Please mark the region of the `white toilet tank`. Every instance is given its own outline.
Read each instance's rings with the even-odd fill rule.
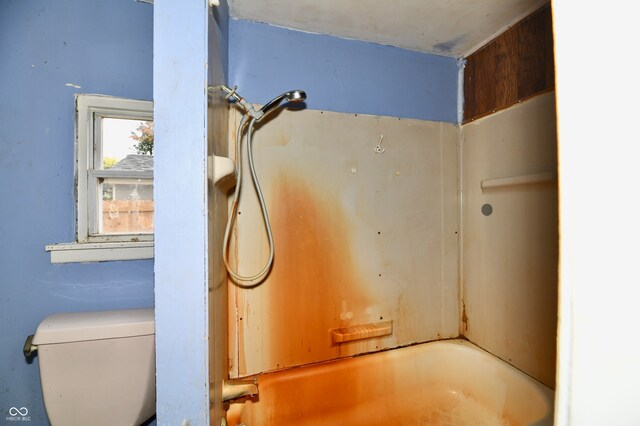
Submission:
[[[38,327],[32,342],[37,348],[43,396],[48,417],[53,426],[66,426],[79,425],[138,426],[155,414],[155,337],[153,308],[54,314],[44,319]]]

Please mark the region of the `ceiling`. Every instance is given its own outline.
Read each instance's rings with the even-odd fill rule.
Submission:
[[[439,54],[454,57],[464,57],[476,50],[515,23],[548,2],[548,0],[403,0],[396,1],[362,0],[229,0],[231,18],[255,21],[314,33],[318,33],[394,46],[412,50]]]

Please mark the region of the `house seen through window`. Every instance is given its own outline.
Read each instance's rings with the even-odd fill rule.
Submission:
[[[102,118],[102,169],[113,172],[110,177],[105,177],[100,180],[99,203],[101,203],[98,233],[104,234],[133,233],[153,233],[153,179],[146,177],[131,177],[131,172],[142,172],[153,173],[153,121],[145,121],[117,118]]]

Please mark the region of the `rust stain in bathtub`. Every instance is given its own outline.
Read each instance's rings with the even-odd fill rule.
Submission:
[[[342,300],[347,300],[352,311],[364,310],[369,300],[365,287],[361,282],[351,251],[352,232],[349,228],[349,220],[331,189],[306,182],[303,172],[288,170],[275,176],[270,186],[271,190],[269,206],[275,244],[277,250],[272,271],[265,283],[269,308],[269,328],[262,331],[269,336],[268,360],[269,365],[294,365],[336,357],[340,347],[332,347],[328,329],[336,327],[336,314]]]
[[[469,426],[484,425],[499,426],[522,425],[504,410],[497,412],[486,401],[480,400],[472,392],[455,390],[446,384],[434,382],[429,386],[413,387],[411,393],[407,394],[398,388],[398,384],[386,374],[384,368],[341,368],[339,364],[335,364],[338,368],[317,366],[265,374],[258,379],[261,395],[257,401],[248,402],[236,407],[237,411],[228,417],[230,426],[243,424],[251,425],[276,426],[293,424],[303,426],[346,425],[366,425],[379,426],[391,424],[404,425],[454,426]],[[382,388],[385,392],[384,400],[380,400]],[[343,360],[345,367],[352,360]]]

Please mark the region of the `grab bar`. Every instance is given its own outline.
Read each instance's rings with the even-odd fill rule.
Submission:
[[[482,191],[504,187],[536,184],[541,183],[549,183],[557,181],[557,172],[544,172],[540,173],[514,176],[510,177],[489,179],[482,180],[480,185]]]

